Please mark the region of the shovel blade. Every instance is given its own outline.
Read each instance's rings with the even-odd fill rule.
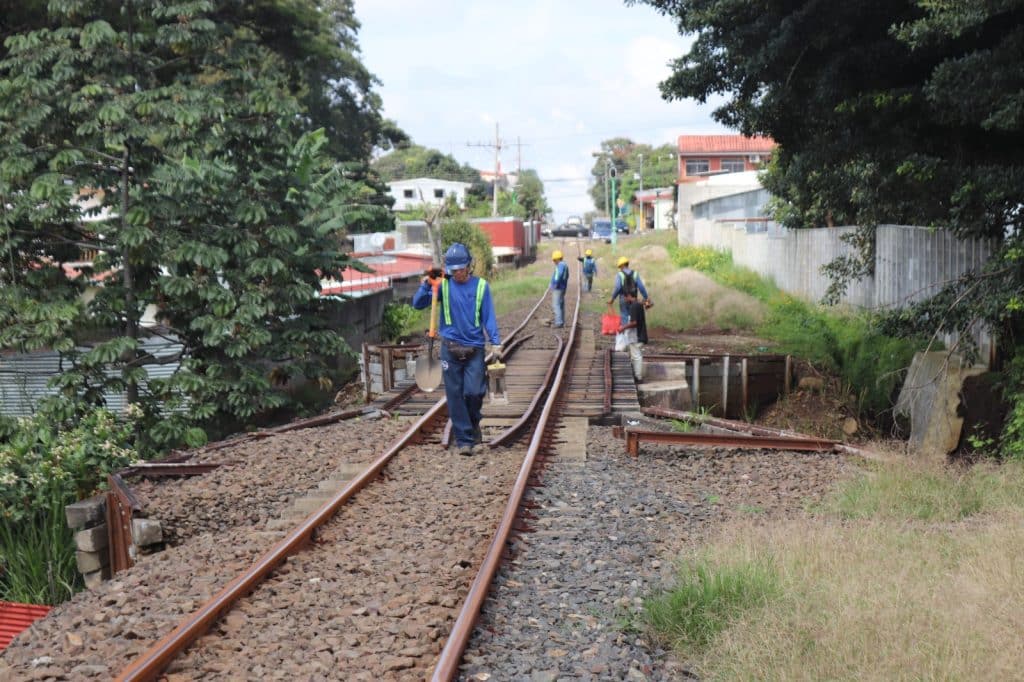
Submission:
[[[432,344],[430,344],[425,352],[421,353],[416,362],[415,375],[415,380],[418,388],[425,392],[431,392],[437,389],[442,383],[442,368],[439,359],[435,358],[433,353]]]

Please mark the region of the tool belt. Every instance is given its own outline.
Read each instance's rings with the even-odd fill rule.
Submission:
[[[473,346],[465,346],[446,339],[444,343],[450,355],[455,359],[461,362],[464,362],[470,359],[480,349]]]

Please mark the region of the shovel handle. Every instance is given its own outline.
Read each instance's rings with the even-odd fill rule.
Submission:
[[[438,302],[439,296],[440,278],[431,278],[430,282],[432,290],[432,298],[430,320],[430,326],[428,334],[429,338],[436,338],[439,318]]]

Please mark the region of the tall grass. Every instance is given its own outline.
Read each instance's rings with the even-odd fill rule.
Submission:
[[[899,521],[956,522],[979,514],[1009,510],[1024,510],[1024,462],[1009,462],[1002,466],[978,465],[966,469],[944,468],[930,461],[915,460],[894,462],[845,482],[821,507],[821,511],[847,519],[878,519]]]
[[[0,600],[26,603],[56,605],[71,597],[79,585],[80,580],[76,567],[73,531],[66,526],[63,503],[57,503],[15,523],[5,519],[0,525]]]
[[[779,579],[771,559],[765,556],[715,566],[705,559],[687,562],[678,573],[676,586],[671,590],[645,601],[644,618],[658,634],[659,638],[675,648],[688,651],[699,651],[706,647],[717,634],[752,610],[764,606],[779,593]]]
[[[770,525],[742,521],[721,531],[701,552],[705,574],[682,573],[674,591],[652,598],[646,616],[655,638],[673,645],[678,655],[697,668],[702,679],[813,680],[906,680],[1017,679],[1024,664],[1020,635],[1024,619],[1024,464],[1013,463],[962,470],[924,462],[885,464],[841,484],[832,499],[814,511],[815,516]],[[717,590],[707,587],[740,583],[756,596],[730,609],[716,609],[722,595],[741,593],[738,587]],[[762,557],[771,557],[767,576],[738,571]]]
[[[730,254],[707,247],[681,247],[673,245],[669,249],[674,263],[680,267],[690,267],[705,273],[717,283],[740,291],[763,303],[768,310],[762,322],[756,329],[757,334],[774,342],[776,351],[796,355],[839,375],[856,397],[858,412],[877,419],[889,410],[914,353],[928,345],[925,340],[888,337],[876,331],[873,318],[868,314],[836,308],[827,309],[786,294],[767,279],[750,270],[734,265]]]

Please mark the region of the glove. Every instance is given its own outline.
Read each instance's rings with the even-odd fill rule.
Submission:
[[[493,355],[497,357],[501,357],[503,352],[503,348],[501,344],[495,344],[497,345],[492,345],[491,350]]]

